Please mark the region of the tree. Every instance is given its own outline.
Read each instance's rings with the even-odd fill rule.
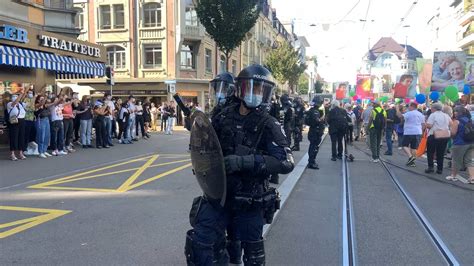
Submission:
[[[246,34],[255,24],[258,18],[260,11],[259,0],[195,0],[194,2],[197,15],[201,23],[205,28],[208,33],[216,43],[222,53],[223,52],[226,58],[226,64],[228,66],[229,58],[233,50],[239,46],[244,39]]]
[[[298,83],[298,94],[300,95],[304,95],[308,94],[309,84],[308,78],[305,74],[301,74],[303,75],[300,75]]]
[[[303,63],[299,62],[299,58],[298,51],[294,50],[292,46],[285,42],[280,44],[277,49],[273,50],[268,56],[265,63],[266,67],[272,72],[272,74],[279,83],[284,84],[288,82],[290,91],[289,92],[290,94],[294,93],[294,86],[298,84],[298,80],[301,74],[303,73],[307,66]]]

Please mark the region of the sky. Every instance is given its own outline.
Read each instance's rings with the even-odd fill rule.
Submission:
[[[355,80],[356,70],[361,64],[361,59],[368,50],[368,45],[372,46],[382,37],[393,37],[397,42],[404,44],[406,40],[411,45],[423,53],[425,58],[431,58],[434,50],[455,48],[455,32],[444,44],[435,46],[432,41],[435,35],[433,28],[427,22],[438,12],[441,5],[442,10],[448,9],[453,0],[316,0],[271,0],[272,7],[276,8],[277,16],[282,22],[289,22],[294,19],[296,35],[303,35],[308,39],[310,46],[307,51],[307,55],[318,55],[318,73],[327,81],[348,81],[353,84]],[[440,16],[438,20],[441,27],[454,26],[455,20],[451,17]]]

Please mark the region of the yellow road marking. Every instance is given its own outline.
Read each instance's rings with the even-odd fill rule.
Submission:
[[[92,173],[100,171],[105,170],[119,166],[135,162],[150,158],[151,156],[148,156],[140,158],[131,160],[116,164],[95,169],[84,172],[69,176],[61,178],[46,182],[35,185],[30,186],[27,188],[40,188],[45,186],[54,185],[58,182],[65,180],[73,179],[73,178],[86,175]]]
[[[176,172],[186,168],[192,165],[191,163],[184,165],[168,171],[164,173],[160,174],[156,176],[142,181],[132,185],[128,187],[127,191],[143,185],[151,182],[160,178]]]
[[[4,238],[31,228],[38,225],[59,217],[71,212],[72,211],[50,209],[28,208],[24,207],[6,206],[0,206],[0,210],[19,211],[26,212],[45,213],[45,214],[38,216],[30,218],[23,219],[8,223],[0,224],[0,228],[6,228],[18,225],[18,226],[6,231],[0,233],[0,239]]]
[[[139,169],[141,167],[135,167],[137,168],[133,168],[121,170],[94,175],[83,177],[75,178],[71,180],[66,180],[58,182],[55,182],[54,185],[55,185],[72,182],[89,179],[116,174],[130,172],[134,171]],[[184,159],[186,160],[181,160],[177,161],[162,163],[158,164],[154,164],[148,167],[148,168],[152,168],[162,166],[173,164],[190,161],[190,159]]]
[[[154,155],[142,166],[129,178],[117,189],[120,192],[124,192],[128,190],[127,188],[146,170],[159,156],[160,155]]]
[[[115,189],[109,189],[93,188],[75,187],[70,187],[52,186],[45,186],[43,187],[37,187],[37,189],[44,189],[63,190],[82,191],[100,192],[111,193],[109,192],[115,193],[119,192]]]

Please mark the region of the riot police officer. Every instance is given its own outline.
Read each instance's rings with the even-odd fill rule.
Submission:
[[[226,177],[225,203],[208,196],[204,190],[204,195],[195,199],[190,214],[190,221],[193,228],[187,232],[185,251],[186,258],[189,265],[205,265],[224,264],[228,263],[228,257],[225,246],[226,242],[225,230],[231,228],[232,232],[227,231],[240,241],[244,253],[243,258],[245,265],[265,265],[264,242],[262,236],[264,224],[272,221],[274,212],[279,208],[279,199],[277,191],[268,185],[268,179],[271,174],[278,173],[286,174],[292,171],[294,167],[294,161],[291,151],[285,137],[282,133],[280,124],[264,110],[269,102],[274,86],[270,72],[265,68],[259,65],[251,65],[241,71],[236,80],[237,97],[240,101],[240,105],[232,105],[225,108],[215,117],[212,124],[220,143],[224,157]]]
[[[280,98],[281,105],[282,105],[280,113],[282,114],[283,120],[283,128],[289,145],[291,146],[291,139],[292,133],[294,129],[294,111],[293,109],[291,100],[288,94],[283,94]]]
[[[227,72],[223,72],[218,74],[214,79],[210,81],[209,86],[209,93],[214,102],[212,104],[214,108],[211,113],[211,117],[215,117],[217,115],[227,106],[238,103],[239,101],[235,96],[235,84],[234,77],[231,73]]]
[[[280,99],[279,95],[276,95],[276,94],[272,96],[271,104],[269,114],[274,117],[281,123],[280,110],[281,110]]]
[[[324,112],[320,108],[322,103],[322,99],[318,96],[315,96],[312,100],[310,104],[311,108],[305,113],[305,124],[309,126],[308,139],[310,142],[308,153],[308,163],[307,167],[311,169],[320,169],[316,161],[316,157],[318,153],[322,135],[323,135],[325,127],[324,124]]]
[[[303,127],[304,123],[304,112],[305,110],[302,98],[301,97],[297,97],[296,99],[295,97],[294,110],[294,128],[293,133],[294,145],[292,148],[293,151],[299,151],[300,149],[300,145],[299,145],[302,140]]]

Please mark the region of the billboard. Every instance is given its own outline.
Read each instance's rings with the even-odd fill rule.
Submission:
[[[432,76],[433,64],[431,60],[432,59],[427,59],[417,58],[416,60],[418,76],[418,84],[421,92],[424,92],[426,89],[431,87]]]
[[[356,90],[356,95],[361,99],[373,98],[373,96],[371,84],[371,75],[359,74],[357,75]]]
[[[413,98],[415,97],[417,92],[416,89],[417,78],[416,75],[412,74],[403,74],[399,76],[397,76],[397,82],[394,87],[393,90],[394,98]]]
[[[349,85],[348,87],[348,82],[337,82],[335,83],[334,83],[336,99],[338,100],[342,100],[342,99],[346,98],[347,93],[348,95],[348,91]]]
[[[466,60],[466,56],[464,52],[460,51],[447,52],[435,52],[434,54],[432,70],[432,79],[431,90],[443,92],[446,87],[451,86],[456,86],[461,93],[464,88],[466,75],[465,74]]]

